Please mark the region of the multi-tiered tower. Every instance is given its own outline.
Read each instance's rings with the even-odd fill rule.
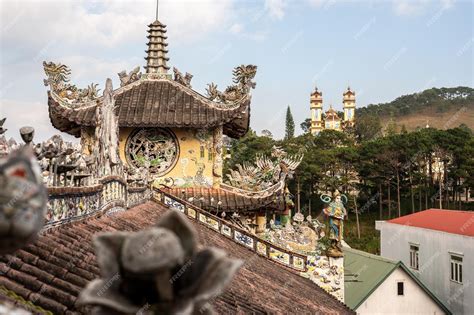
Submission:
[[[313,93],[311,93],[310,101],[311,117],[311,124],[310,131],[313,135],[318,133],[324,128],[323,124],[322,115],[323,103],[322,94],[318,89],[316,86],[315,89]]]
[[[166,55],[169,51],[165,48],[169,45],[166,42],[167,37],[166,35],[166,26],[157,20],[149,25],[148,36],[149,42],[147,43],[148,47],[148,50],[146,50],[147,56],[144,58],[147,62],[146,69],[146,73],[166,74],[170,68],[167,66],[167,62],[169,59]]]
[[[354,126],[355,118],[355,92],[350,89],[352,88],[348,87],[346,92],[343,93],[343,100],[344,120],[343,118],[344,123],[344,127],[352,127]]]

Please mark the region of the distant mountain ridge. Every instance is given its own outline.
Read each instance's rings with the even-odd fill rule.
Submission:
[[[386,125],[391,121],[395,122],[400,127],[404,125],[407,130],[413,130],[428,125],[435,128],[442,129],[454,128],[463,124],[474,130],[474,89],[469,87],[455,87],[451,88],[431,88],[418,93],[400,96],[391,102],[370,105],[356,109],[356,115],[361,116],[369,115],[373,116],[377,116],[381,119],[382,125]]]

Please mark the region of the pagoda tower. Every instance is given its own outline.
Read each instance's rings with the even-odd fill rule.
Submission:
[[[320,131],[324,128],[323,123],[322,115],[323,105],[322,92],[319,91],[317,87],[315,87],[315,89],[312,94],[311,92],[310,101],[311,119],[311,123],[310,132],[314,135],[319,134]]]
[[[169,45],[166,42],[167,37],[166,34],[166,26],[157,20],[149,25],[148,36],[149,41],[147,44],[149,49],[145,51],[147,55],[145,59],[147,63],[145,67],[146,73],[151,74],[167,74],[170,67],[167,66],[167,62],[169,59],[166,55],[169,51],[165,48]]]
[[[355,92],[350,89],[352,88],[348,87],[346,92],[343,93],[343,102],[344,118],[343,120],[345,127],[351,127],[354,125],[355,119]]]

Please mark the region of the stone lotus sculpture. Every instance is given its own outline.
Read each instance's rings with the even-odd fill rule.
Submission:
[[[46,189],[42,182],[41,172],[31,148],[26,147],[11,153],[5,158],[0,161],[0,254],[12,252],[22,246],[36,236],[43,226],[46,209],[47,197]]]
[[[154,227],[137,232],[111,232],[99,234],[94,240],[97,259],[101,272],[101,278],[90,282],[79,296],[79,305],[93,306],[92,312],[96,314],[158,314],[208,314],[213,312],[209,301],[220,294],[241,265],[241,261],[229,258],[224,251],[213,248],[198,250],[196,233],[187,218],[177,210],[170,210]]]

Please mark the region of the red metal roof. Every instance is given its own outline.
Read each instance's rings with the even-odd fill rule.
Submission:
[[[429,229],[467,236],[474,236],[474,212],[455,210],[430,209],[390,220],[388,222],[402,225],[411,226]]]

